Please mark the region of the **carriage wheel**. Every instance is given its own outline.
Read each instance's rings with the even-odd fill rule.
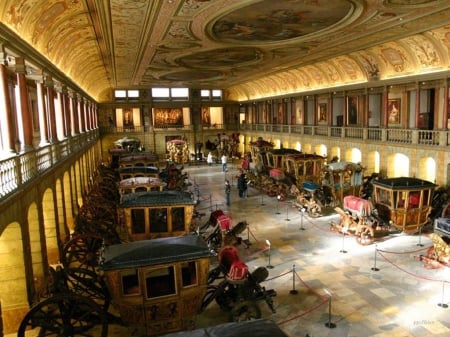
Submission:
[[[231,320],[235,322],[241,322],[261,318],[261,311],[258,305],[255,301],[242,301],[244,302],[239,302],[234,305],[231,311]]]
[[[217,279],[219,278],[222,273],[226,273],[221,265],[220,265],[215,268],[209,271],[207,279],[207,284],[211,284],[212,283]]]
[[[75,267],[93,270],[98,266],[101,250],[104,244],[104,239],[102,236],[92,233],[80,234],[75,236],[65,244],[62,250],[62,263],[65,268],[71,267]]]
[[[200,312],[203,312],[210,303],[215,299],[217,290],[218,290],[218,286],[213,285],[209,285],[207,288],[206,292],[202,300],[202,303],[200,308]]]
[[[368,245],[373,243],[374,239],[374,231],[372,227],[367,225],[362,225],[359,232],[356,237],[357,242],[362,245]]]
[[[83,296],[94,300],[106,313],[108,309],[111,301],[111,297],[105,282],[98,274],[90,270],[79,268],[69,268],[65,270],[67,280],[66,278],[67,285],[70,291],[80,296]]]
[[[317,204],[315,204],[310,207],[308,207],[308,215],[311,217],[316,218],[321,216],[321,207]]]
[[[37,304],[26,314],[19,327],[17,337],[25,337],[31,329],[36,331],[36,336],[46,336],[69,337],[81,336],[88,337],[106,337],[108,334],[108,323],[106,313],[93,301],[88,298],[72,294],[58,294],[47,299]]]

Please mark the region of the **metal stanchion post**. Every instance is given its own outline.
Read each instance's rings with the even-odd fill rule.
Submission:
[[[420,226],[419,229],[419,240],[417,244],[417,246],[421,246],[420,247],[424,246],[421,242],[421,236],[422,226]]]
[[[298,292],[295,288],[295,263],[293,266],[293,287],[291,291],[290,289],[290,294],[298,294]]]
[[[331,329],[334,328],[336,328],[336,324],[332,322],[331,321],[331,302],[332,296],[330,292],[326,289],[324,289],[324,290],[327,294],[329,298],[328,315],[328,322],[325,323],[325,326]]]
[[[374,260],[374,267],[371,268],[372,271],[379,271],[379,268],[376,267],[376,263],[377,245],[375,245],[375,249]]]
[[[443,279],[442,284],[442,299],[441,303],[438,303],[438,307],[439,306],[442,308],[448,308],[448,304],[444,303],[444,290],[445,282]]]
[[[304,214],[306,210],[303,206],[300,210],[301,214],[301,225],[300,230],[305,230],[305,229],[303,225],[304,218]]]
[[[342,253],[347,253],[347,252],[344,247],[346,232],[347,231],[343,231],[342,247],[343,248],[339,251]]]
[[[280,214],[279,208],[279,204],[281,196],[279,194],[277,197],[277,203],[276,214]]]
[[[262,206],[266,205],[264,203],[264,194],[261,194],[261,206]]]
[[[290,204],[286,203],[286,217],[285,221],[290,221],[289,216],[289,205]]]
[[[274,267],[271,264],[270,259],[271,261],[271,244],[269,240],[266,240],[266,243],[268,247],[268,265],[266,266],[268,269],[272,269]]]

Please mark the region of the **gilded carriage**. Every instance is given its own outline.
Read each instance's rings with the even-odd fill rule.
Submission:
[[[210,259],[213,254],[202,238],[194,235],[181,236],[138,241],[107,246],[102,253],[99,266],[111,295],[112,299],[119,311],[121,320],[128,325],[143,329],[145,336],[151,336],[173,331],[191,329],[194,325],[194,316],[198,313],[201,306],[201,302],[206,290]]]
[[[164,237],[186,235],[192,232],[191,224],[195,205],[195,201],[191,193],[182,191],[170,191],[161,191],[137,192],[137,193],[123,195],[122,200],[118,208],[119,216],[121,223],[121,227],[126,228],[128,239],[134,241]]]
[[[431,204],[433,195],[436,185],[428,181],[416,178],[403,177],[380,179],[373,181],[373,203],[381,219],[398,229],[404,232],[409,233],[419,232],[422,226],[430,221],[429,216],[431,209]]]
[[[158,191],[163,191],[167,184],[159,178],[155,177],[134,177],[130,178],[124,179],[117,184],[120,196],[122,201],[123,195],[139,192]]]
[[[364,168],[358,163],[348,162],[344,161],[342,162],[334,162],[326,165],[323,169],[322,185],[330,188],[332,192],[334,201],[338,203],[342,203],[345,196],[352,195],[360,195],[360,190],[363,184],[363,178]]]
[[[370,244],[377,239],[391,234],[391,229],[389,225],[379,220],[375,213],[375,209],[371,201],[355,196],[346,196],[344,198],[343,205],[344,209],[337,207],[333,208],[340,217],[338,223],[332,222],[330,229],[332,230],[336,230],[345,235],[347,234],[351,234],[355,236],[357,242],[362,245],[366,245]]]
[[[160,174],[159,168],[154,166],[127,166],[125,167],[121,167],[119,168],[119,172],[120,180],[137,177],[153,177],[158,178]]]
[[[124,153],[120,155],[119,160],[119,167],[125,167],[146,166],[150,166],[157,167],[159,162],[159,157],[156,153],[150,152],[132,152],[130,153]]]
[[[284,169],[287,174],[289,174],[295,178],[297,186],[301,186],[306,181],[313,182],[318,184],[322,182],[321,181],[322,174],[326,160],[326,158],[322,156],[315,154],[310,154],[301,153],[297,154],[291,154],[287,156],[284,160]]]

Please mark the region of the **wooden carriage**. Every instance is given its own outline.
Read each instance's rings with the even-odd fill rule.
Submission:
[[[119,167],[125,167],[146,166],[150,166],[157,167],[159,162],[159,157],[157,154],[150,152],[132,152],[130,153],[124,153],[120,155],[119,162]]]
[[[122,202],[123,195],[139,192],[158,191],[163,191],[167,184],[159,178],[151,177],[134,177],[121,180],[117,185]]]
[[[127,231],[128,238],[133,241],[165,237],[185,235],[191,233],[191,225],[195,202],[191,193],[182,191],[166,191],[161,191],[139,192],[122,196],[122,201],[119,206],[119,217],[121,224]]]
[[[415,178],[403,177],[393,178],[373,180],[373,202],[381,219],[389,223],[396,228],[408,233],[418,232],[422,226],[429,221],[429,215],[431,211],[431,202],[436,185],[428,181]]]
[[[120,180],[121,180],[138,177],[151,177],[158,178],[160,174],[158,167],[152,166],[134,166],[130,167],[129,166],[125,167],[121,167],[119,168],[119,172]]]
[[[159,335],[163,333],[188,329],[194,327],[193,318],[199,311],[202,299],[205,294],[206,290],[210,259],[214,255],[200,236],[189,235],[185,236],[146,240],[107,246],[101,254],[99,269],[102,271],[113,301],[117,306],[121,319],[124,323],[145,329],[145,336]]]
[[[330,187],[333,194],[334,200],[335,202],[342,203],[345,196],[352,195],[359,195],[361,187],[363,184],[363,175],[364,169],[360,164],[351,162],[336,162],[326,165],[323,169],[323,174],[322,185]]]
[[[317,183],[321,183],[320,182],[326,159],[325,157],[319,155],[313,154],[307,154],[301,153],[299,154],[291,154],[287,156],[284,161],[284,169],[287,174],[294,176],[296,180],[297,186],[301,186],[306,181]]]

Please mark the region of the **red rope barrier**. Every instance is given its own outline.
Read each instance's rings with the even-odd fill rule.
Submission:
[[[419,249],[411,251],[403,252],[397,252],[382,250],[377,249],[377,251],[384,252],[384,253],[397,254],[410,254],[419,252],[423,250],[429,249],[431,246],[429,247],[423,247]]]
[[[430,281],[439,282],[444,282],[449,283],[449,281],[432,279],[433,278],[429,278],[412,273],[399,266],[394,263],[389,259],[381,253],[379,254],[389,263],[398,269],[409,275],[419,279]]]
[[[315,306],[311,307],[310,309],[305,311],[300,314],[285,320],[277,323],[279,325],[281,325],[294,320],[298,318],[302,317],[308,314],[317,309],[329,301],[329,298],[327,298]]]

